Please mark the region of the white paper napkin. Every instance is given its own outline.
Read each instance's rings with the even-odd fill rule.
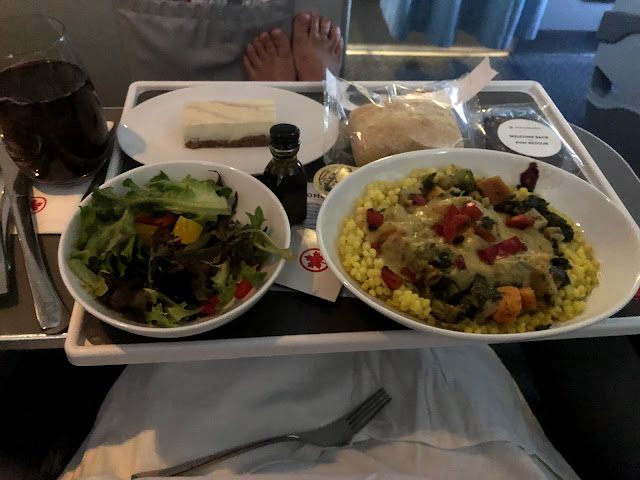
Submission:
[[[388,474],[388,480],[402,474],[437,479],[529,480],[556,479],[578,479],[574,472],[547,440],[506,369],[488,346],[468,346],[450,348],[292,356],[128,366],[114,385],[103,403],[91,433],[62,476],[63,480],[96,479],[129,479],[132,473],[163,468],[259,439],[317,427],[341,416],[382,385],[393,399],[347,446],[326,448],[290,442],[255,450],[195,474],[217,479],[229,475],[257,474],[252,480],[259,480],[262,474],[283,474],[318,480],[318,475],[351,480],[376,472]]]
[[[341,281],[332,273],[323,257],[318,245],[316,231],[308,228],[293,227],[291,231],[291,249],[297,256],[297,260],[286,263],[276,280],[277,284],[284,286],[334,302],[337,298],[341,288]]]
[[[41,185],[38,187],[34,186],[32,190],[31,210],[33,214],[34,222],[36,230],[39,234],[59,234],[63,232],[81,202],[83,196],[91,184],[92,178],[90,178],[79,184],[71,186],[55,186]],[[112,121],[107,122],[109,130],[114,126]]]

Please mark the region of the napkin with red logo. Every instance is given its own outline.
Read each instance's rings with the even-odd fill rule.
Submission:
[[[297,256],[295,261],[287,262],[276,280],[277,284],[284,286],[334,302],[337,298],[341,288],[341,283],[329,268],[318,246],[315,230],[303,227],[295,228],[291,229],[291,249]]]

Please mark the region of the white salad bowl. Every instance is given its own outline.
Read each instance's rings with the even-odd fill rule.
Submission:
[[[640,231],[630,215],[593,186],[574,175],[540,161],[536,162],[540,175],[535,191],[562,213],[570,217],[584,233],[586,242],[593,247],[596,259],[600,262],[599,284],[587,298],[585,311],[567,322],[555,322],[548,330],[509,334],[479,334],[454,331],[428,325],[400,311],[389,307],[381,300],[367,294],[343,267],[338,251],[338,240],[342,231],[343,219],[353,213],[356,200],[364,194],[367,185],[377,180],[397,181],[407,177],[415,168],[439,168],[452,164],[471,169],[474,174],[489,177],[500,175],[508,186],[518,184],[521,174],[533,160],[523,156],[487,150],[465,149],[416,151],[387,157],[357,169],[337,185],[325,199],[317,220],[317,237],[321,251],[329,267],[353,294],[380,313],[408,327],[424,332],[475,341],[518,341],[536,339],[569,332],[595,323],[614,314],[629,302],[640,286]]]
[[[273,283],[284,265],[285,259],[271,255],[263,265],[266,276],[261,285],[255,288],[242,300],[235,299],[220,313],[213,316],[198,318],[182,326],[170,328],[162,328],[148,325],[143,318],[138,321],[128,319],[123,315],[99,302],[86,292],[68,266],[68,258],[80,232],[80,217],[78,208],[61,238],[58,253],[58,260],[63,281],[73,298],[90,313],[101,320],[117,328],[139,335],[161,338],[172,338],[190,336],[211,330],[225,324],[241,315],[253,306],[266,292]],[[265,185],[250,175],[234,168],[205,161],[181,161],[139,167],[124,173],[106,182],[103,187],[112,187],[117,194],[124,194],[128,189],[122,186],[123,181],[130,177],[140,188],[161,171],[165,172],[171,179],[180,180],[189,175],[197,179],[217,178],[216,171],[220,174],[224,183],[238,193],[238,202],[234,218],[243,223],[250,223],[245,212],[253,213],[259,205],[262,209],[266,220],[267,232],[277,246],[288,247],[290,242],[290,228],[286,212],[277,198]],[[80,205],[88,205],[91,200],[91,194]]]

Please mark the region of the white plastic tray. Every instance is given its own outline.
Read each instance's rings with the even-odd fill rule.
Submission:
[[[139,343],[113,343],[109,337],[102,334],[96,319],[89,316],[79,304],[75,304],[65,344],[65,351],[70,362],[76,365],[95,365],[149,363],[282,355],[413,348],[456,345],[462,342],[447,337],[426,334],[410,330],[351,332],[270,336],[213,340],[191,340],[159,342],[141,338]],[[613,188],[540,84],[530,81],[494,81],[484,91],[526,93],[539,105],[546,116],[555,126],[584,163],[583,173],[586,179],[619,205],[626,213],[630,222],[634,222]],[[633,316],[607,319],[587,328],[550,338],[557,339],[626,335],[640,333],[640,317]],[[167,91],[204,84],[208,82],[136,82],[130,86],[122,114],[135,106],[140,95],[148,91]],[[258,82],[262,84],[301,93],[322,93],[322,82]],[[116,146],[107,175],[107,179],[117,175],[122,167],[121,151]],[[366,86],[376,86],[386,82],[358,82]],[[406,86],[423,85],[426,82],[401,82]],[[219,84],[232,85],[235,82],[219,82]],[[486,343],[495,343],[489,335]]]

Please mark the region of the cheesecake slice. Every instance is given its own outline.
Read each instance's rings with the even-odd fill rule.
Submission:
[[[190,102],[185,105],[183,112],[183,125],[184,143],[187,148],[243,147],[268,146],[270,141],[269,130],[276,123],[275,106],[274,102],[270,100],[248,100],[244,101],[216,101]]]

